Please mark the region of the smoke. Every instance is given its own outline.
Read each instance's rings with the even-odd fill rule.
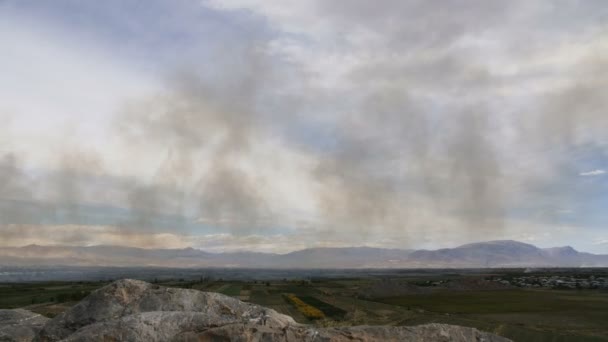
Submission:
[[[27,211],[23,210],[20,201],[27,200],[30,198],[31,194],[28,188],[27,179],[23,173],[18,159],[16,155],[12,153],[8,153],[0,158],[0,223],[6,223],[21,222],[27,218]]]
[[[49,200],[54,208],[57,219],[74,223],[87,224],[86,219],[81,212],[81,206],[96,201],[103,203],[105,202],[103,192],[97,187],[95,187],[95,177],[104,174],[102,162],[95,152],[79,150],[72,147],[63,147],[58,154],[58,166],[56,171],[49,175],[44,182],[51,186]]]
[[[265,115],[259,111],[273,72],[265,63],[264,51],[255,45],[244,50],[244,55],[232,64],[225,61],[226,65],[219,65],[222,78],[212,80],[186,73],[180,73],[170,81],[171,90],[147,104],[145,100],[131,105],[125,120],[122,116],[117,123],[118,130],[125,140],[139,147],[143,144],[151,144],[162,153],[166,152],[168,156],[154,174],[153,181],[183,194],[183,200],[199,202],[196,213],[199,222],[241,231],[259,228],[258,222],[268,218],[270,214],[263,195],[263,182],[245,170],[247,163],[256,162],[252,157],[252,145],[263,141],[265,132],[261,121]],[[140,207],[143,203],[150,212],[158,208],[159,196],[136,189],[129,195],[130,201],[134,207]],[[193,211],[183,203],[182,211]]]
[[[579,61],[569,75],[567,84],[548,93],[541,103],[541,110],[535,127],[538,131],[537,136],[545,139],[541,142],[546,145],[551,145],[562,148],[590,143],[597,143],[596,138],[606,139],[603,134],[608,126],[608,117],[605,112],[608,102],[604,93],[608,86],[607,75],[608,59],[599,55],[600,51],[591,51]]]
[[[352,112],[338,113],[339,120],[332,129],[332,143],[324,150],[311,148],[312,140],[305,143],[281,140],[288,152],[304,156],[314,161],[308,169],[300,170],[306,176],[300,181],[310,184],[311,193],[317,205],[316,229],[327,235],[341,236],[355,232],[362,236],[395,232],[404,237],[413,227],[431,227],[437,223],[427,212],[437,211],[438,215],[453,215],[461,221],[455,229],[472,230],[500,228],[504,208],[500,168],[495,156],[494,143],[489,137],[491,130],[489,117],[481,106],[469,106],[449,118],[443,113],[429,115],[425,104],[397,86],[377,88],[353,105]],[[261,108],[275,85],[266,77],[270,69],[254,64],[235,73],[232,69],[226,71],[229,82],[209,85],[207,79],[182,76],[174,79],[169,93],[130,106],[128,116],[120,118],[116,126],[132,148],[151,148],[166,156],[153,174],[151,184],[165,184],[156,192],[147,187],[133,189],[129,195],[132,211],[146,213],[135,225],[143,227],[150,226],[151,213],[166,211],[170,192],[182,193],[179,213],[189,212],[188,203],[198,203],[195,213],[201,224],[223,227],[237,234],[257,233],[282,223],[276,214],[275,202],[268,202],[276,190],[275,185],[267,175],[266,165],[281,165],[280,158],[261,160],[255,149],[278,131],[286,131],[306,118],[301,113],[309,110],[307,102],[300,102],[298,107],[280,117],[266,114]],[[319,106],[319,102],[310,102],[310,107]]]
[[[357,105],[356,113],[349,115],[337,128],[337,142],[330,153],[321,157],[313,175],[320,184],[319,201],[326,225],[335,229],[339,235],[346,231],[364,235],[384,235],[397,233],[401,238],[415,231],[424,234],[425,230],[449,229],[459,231],[463,234],[470,232],[486,232],[495,233],[501,228],[506,204],[500,163],[495,156],[498,152],[491,137],[491,118],[483,106],[467,105],[462,108],[452,108],[453,112],[429,112],[424,103],[397,86],[379,88]],[[456,220],[448,227],[442,227],[447,216]]]
[[[144,163],[137,175],[122,176],[119,165],[106,165],[103,150],[98,153],[66,147],[57,152],[57,171],[37,180],[49,194],[34,190],[15,153],[0,156],[0,199],[5,200],[0,212],[2,223],[16,223],[32,217],[10,199],[44,199],[66,223],[90,223],[81,205],[97,201],[128,212],[115,220],[126,241],[157,246],[164,231],[187,233],[194,227],[208,231],[228,231],[235,235],[262,234],[281,226],[321,240],[395,238],[407,246],[409,237],[442,233],[476,238],[500,236],[508,225],[509,213],[525,205],[540,210],[538,202],[556,204],[556,199],[541,193],[547,188],[572,189],[562,184],[567,172],[579,174],[570,150],[605,145],[608,118],[605,114],[608,68],[600,50],[580,54],[585,57],[553,69],[542,64],[550,44],[537,40],[522,48],[527,31],[511,29],[514,19],[532,26],[542,6],[531,11],[524,2],[466,5],[454,0],[440,6],[426,1],[390,1],[378,7],[365,1],[311,4],[310,16],[320,24],[308,31],[281,23],[275,28],[298,34],[282,39],[246,37],[207,54],[215,57],[212,66],[183,65],[166,80],[164,92],[127,103],[106,134],[117,139],[120,152],[127,163]],[[283,209],[304,200],[307,195],[313,203],[301,226],[290,226]],[[281,180],[297,173],[292,188],[305,188],[304,195],[287,192]],[[531,16],[522,18],[516,15],[523,11]],[[570,205],[566,197],[558,206]],[[343,32],[347,39],[337,39]]]
[[[460,115],[460,120],[456,126],[456,131],[452,140],[447,142],[447,154],[450,158],[449,177],[444,185],[457,210],[471,227],[485,229],[498,229],[504,218],[504,199],[503,182],[501,172],[501,166],[496,158],[497,152],[488,136],[491,132],[488,122],[488,115],[484,113],[482,108],[471,108],[472,112],[466,112]]]

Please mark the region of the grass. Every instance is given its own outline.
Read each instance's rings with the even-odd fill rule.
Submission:
[[[382,303],[397,305],[419,311],[418,315],[401,323],[410,325],[432,322],[438,322],[476,327],[483,330],[491,331],[518,341],[608,341],[608,330],[605,325],[608,320],[608,294],[594,291],[523,290],[502,291],[468,291],[452,292],[446,291],[430,294],[411,295],[378,299]]]
[[[13,284],[0,287],[0,308],[17,308],[29,305],[44,303],[59,303],[64,302],[77,301],[81,299],[92,291],[106,284],[105,283],[91,282],[81,282],[79,283],[45,283],[23,284]]]
[[[240,295],[241,289],[242,289],[242,285],[237,283],[235,284],[229,284],[221,289],[219,292],[226,295],[235,297]]]
[[[421,294],[383,298],[378,301],[395,305],[421,308],[431,311],[456,314],[461,313],[511,313],[575,311],[596,312],[607,315],[608,296],[597,293],[569,291],[531,290],[501,290],[499,291],[469,291],[451,292],[447,291],[428,294]]]

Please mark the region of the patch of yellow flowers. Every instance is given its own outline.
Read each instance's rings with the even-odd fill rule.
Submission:
[[[288,301],[296,307],[296,309],[306,317],[310,319],[320,319],[325,317],[324,313],[318,309],[306,303],[299,298],[293,294],[286,294],[285,296]]]

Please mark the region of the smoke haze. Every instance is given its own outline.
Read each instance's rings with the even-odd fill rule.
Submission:
[[[1,70],[23,69],[18,59],[36,52],[62,58],[40,67],[39,75],[9,78],[14,83],[1,110],[15,122],[0,131],[0,224],[0,242],[9,246],[25,243],[92,245],[102,243],[162,247],[164,238],[170,247],[210,247],[215,238],[257,241],[261,249],[273,251],[272,237],[279,243],[292,240],[306,246],[368,245],[401,248],[438,247],[479,240],[508,238],[550,245],[574,242],[601,252],[608,239],[600,228],[606,221],[601,211],[606,183],[601,173],[607,161],[606,69],[607,36],[606,11],[600,3],[514,1],[509,3],[467,2],[389,1],[372,5],[367,1],[311,1],[304,4],[269,1],[197,2],[184,0],[171,4],[153,0],[128,26],[123,15],[137,8],[137,1],[112,2],[102,5],[76,5],[70,9],[98,23],[68,20],[65,7],[8,1],[0,6],[0,16],[15,35],[0,34],[2,46],[10,47],[11,56]],[[25,18],[36,25],[27,28],[18,23]],[[63,62],[90,60],[89,65]],[[62,83],[70,94],[59,94]],[[162,25],[149,25],[163,16]],[[35,83],[35,92],[25,89]]]

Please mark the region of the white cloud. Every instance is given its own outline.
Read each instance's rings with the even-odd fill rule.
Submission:
[[[602,175],[606,173],[606,171],[602,169],[597,169],[595,170],[590,171],[586,172],[582,172],[578,174],[581,176],[598,176]]]
[[[73,33],[42,25],[30,18],[8,16],[0,12],[0,46],[3,52],[0,64],[0,87],[2,94],[1,113],[11,118],[12,141],[6,143],[21,156],[27,156],[32,165],[39,168],[52,167],[59,149],[63,148],[62,144],[66,142],[75,146],[96,148],[108,155],[115,153],[111,148],[108,129],[112,118],[122,107],[128,99],[150,93],[159,87],[158,79],[137,69],[136,65],[114,58],[111,52],[93,42],[84,40]]]

